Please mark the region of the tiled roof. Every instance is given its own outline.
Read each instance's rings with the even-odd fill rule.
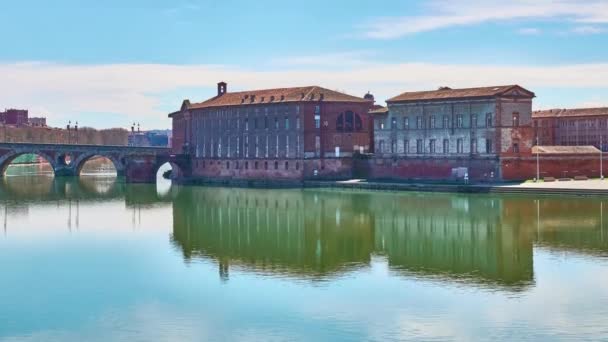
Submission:
[[[388,109],[389,108],[378,105],[374,105],[369,112],[371,114],[386,114],[388,113]]]
[[[192,103],[189,108],[196,109],[212,107],[233,106],[248,104],[264,104],[307,101],[310,102],[317,102],[321,101],[328,102],[369,102],[369,100],[316,86],[309,86],[305,87],[282,88],[234,92],[228,92],[199,103]]]
[[[600,150],[593,146],[532,146],[532,153],[535,154],[539,153],[540,154],[599,154]]]
[[[532,118],[542,118],[565,117],[572,117],[595,116],[608,116],[608,107],[601,108],[588,108],[566,109],[556,109],[537,111],[532,112]]]
[[[527,95],[531,97],[535,96],[533,93],[517,85],[506,85],[504,86],[497,86],[487,87],[471,88],[453,89],[446,87],[442,87],[437,90],[429,91],[405,92],[386,101],[389,102],[422,101],[429,100],[441,100],[467,98],[485,98],[499,96],[511,90],[516,90],[523,95]]]

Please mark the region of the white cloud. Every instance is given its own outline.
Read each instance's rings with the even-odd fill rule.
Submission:
[[[332,67],[346,67],[359,66],[369,64],[369,58],[377,55],[372,51],[348,51],[350,52],[330,53],[331,54],[301,56],[285,57],[273,60],[273,65],[286,66],[304,66],[325,67],[323,66]]]
[[[606,30],[601,27],[586,25],[584,26],[578,26],[572,29],[571,32],[577,34],[585,35],[598,34],[606,32]]]
[[[539,35],[543,32],[540,29],[536,28],[523,28],[518,30],[518,33],[522,35]]]
[[[393,39],[416,33],[456,26],[466,26],[489,22],[536,19],[545,19],[564,20],[581,23],[608,23],[608,3],[604,0],[515,0],[506,2],[498,0],[464,0],[460,1],[442,0],[432,0],[427,9],[427,13],[417,16],[375,18],[365,27],[364,36],[373,39]]]
[[[204,65],[132,64],[72,65],[45,63],[20,63],[16,64],[0,64],[0,106],[7,107],[42,108],[49,115],[50,123],[78,119],[84,125],[90,125],[79,117],[88,113],[108,113],[123,118],[126,126],[133,121],[139,121],[147,127],[168,127],[170,123],[165,114],[178,109],[187,90],[192,96],[191,101],[199,101],[214,95],[216,81],[223,80],[229,82],[229,90],[306,85],[314,84],[341,90],[356,95],[362,95],[369,90],[382,100],[408,90],[433,89],[440,85],[460,87],[507,84],[517,83],[532,90],[539,87],[562,88],[608,88],[608,64],[581,64],[554,66],[459,65],[419,63],[365,64],[337,69],[291,67],[284,70],[254,70],[228,66]],[[318,63],[322,65],[328,63],[320,56],[309,60],[309,66]]]

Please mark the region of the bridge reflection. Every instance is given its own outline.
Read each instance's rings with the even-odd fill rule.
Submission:
[[[321,281],[328,278],[342,276],[363,267],[368,267],[377,259],[385,259],[391,271],[404,275],[495,288],[499,287],[515,291],[527,288],[534,283],[533,263],[534,247],[573,251],[587,255],[608,255],[607,233],[603,225],[603,203],[595,199],[580,199],[566,202],[558,198],[545,198],[538,201],[532,198],[453,195],[449,194],[405,194],[303,190],[271,191],[215,188],[183,188],[173,203],[174,223],[172,241],[179,247],[186,261],[198,258],[215,260],[222,279],[228,279],[231,266],[259,273]],[[566,213],[572,209],[580,210],[573,218]]]

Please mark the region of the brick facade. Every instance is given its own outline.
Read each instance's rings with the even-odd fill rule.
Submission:
[[[352,174],[352,157],[355,152],[366,153],[371,150],[372,120],[369,111],[373,101],[336,92],[319,87],[290,88],[228,93],[226,83],[219,83],[217,96],[199,104],[192,104],[185,100],[180,111],[169,115],[173,118],[173,152],[189,154],[193,161],[192,177],[219,179],[287,180],[295,181],[314,177],[333,178],[349,178]]]
[[[539,145],[580,146],[588,145],[593,146],[605,152],[608,152],[608,108],[581,108],[579,109],[556,109],[533,112],[533,118],[534,136],[538,137]]]

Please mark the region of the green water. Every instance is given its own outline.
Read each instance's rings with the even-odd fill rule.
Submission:
[[[0,181],[0,340],[35,341],[190,341],[228,341],[491,340],[608,340],[608,230],[605,220],[607,202],[596,198],[528,197],[317,190],[266,190],[140,185],[127,185],[113,178],[54,179],[50,177],[6,177]]]

